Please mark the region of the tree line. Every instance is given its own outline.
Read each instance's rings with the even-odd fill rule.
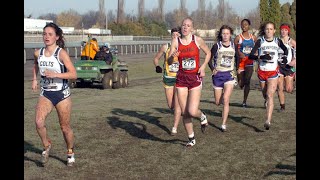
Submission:
[[[73,27],[77,29],[99,28],[106,29],[106,27],[111,30],[113,35],[126,35],[149,36],[164,36],[168,35],[167,30],[180,25],[183,18],[189,16],[194,19],[194,25],[196,29],[218,29],[223,24],[227,24],[234,28],[240,27],[240,21],[244,18],[250,19],[252,28],[259,29],[260,24],[266,21],[271,21],[275,23],[278,30],[281,23],[288,23],[291,28],[291,36],[295,39],[296,23],[296,0],[294,0],[292,4],[288,3],[281,5],[279,0],[260,0],[259,5],[244,15],[238,15],[228,1],[223,0],[219,0],[215,8],[210,1],[208,5],[204,5],[205,1],[201,1],[197,10],[190,12],[185,8],[185,4],[181,3],[180,7],[164,14],[157,8],[146,10],[142,13],[140,12],[137,16],[132,13],[126,13],[124,19],[120,24],[117,20],[117,12],[113,10],[109,10],[104,18],[101,17],[104,10],[100,7],[97,11],[91,10],[82,14],[73,9],[62,12],[58,14],[52,13],[43,14],[36,18],[41,19],[48,19],[63,27]],[[31,18],[32,14],[25,16]]]

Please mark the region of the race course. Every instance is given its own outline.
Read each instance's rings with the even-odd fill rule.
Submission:
[[[266,119],[266,111],[264,107],[264,102],[255,72],[252,77],[251,89],[247,103],[249,108],[242,108],[243,89],[235,88],[230,98],[230,111],[227,123],[227,132],[220,132],[222,106],[215,106],[209,67],[203,80],[203,86],[200,107],[207,115],[209,122],[209,126],[205,134],[201,133],[199,120],[193,119],[196,142],[196,146],[187,149],[185,145],[188,139],[182,122],[180,122],[177,136],[171,136],[170,131],[173,124],[173,112],[168,109],[161,80],[161,74],[156,73],[153,63],[153,54],[138,54],[136,55],[123,55],[118,58],[127,62],[129,67],[129,86],[125,88],[104,90],[98,87],[77,88],[71,89],[73,105],[71,117],[71,123],[75,137],[75,154],[76,162],[73,167],[66,167],[66,147],[58,121],[57,113],[54,109],[46,120],[48,134],[52,141],[52,149],[48,164],[43,168],[40,162],[42,144],[35,128],[35,107],[39,93],[31,92],[32,66],[32,61],[27,61],[24,68],[24,179],[149,179],[221,179],[225,180],[236,179],[246,180],[275,179],[287,180],[296,179],[296,92],[286,94],[286,112],[277,112],[280,107],[277,94],[274,98],[275,105],[270,130],[266,131],[263,126]]]

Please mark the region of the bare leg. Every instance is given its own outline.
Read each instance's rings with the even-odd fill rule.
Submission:
[[[175,108],[174,107],[173,97],[174,93],[174,88],[163,88],[165,89],[165,93],[168,107],[171,109]]]
[[[228,119],[229,110],[230,96],[231,96],[234,85],[232,84],[225,84],[224,89],[224,94],[223,92],[224,100],[224,104],[222,116],[222,125],[226,125],[227,117]]]
[[[43,96],[40,96],[36,107],[36,119],[35,117],[36,128],[37,132],[41,139],[42,143],[44,147],[48,147],[49,143],[49,139],[47,135],[47,129],[46,131],[45,121],[48,115],[52,110],[53,109],[53,105],[50,100],[49,100]]]
[[[293,92],[293,77],[287,76],[286,76],[284,80],[285,82],[285,86],[286,92],[291,93]]]
[[[67,149],[72,149],[74,146],[74,135],[70,125],[71,111],[72,104],[71,99],[71,97],[69,97],[65,99],[57,104],[56,107],[59,119],[60,126],[63,134],[63,136],[67,146]]]
[[[264,104],[265,107],[267,107],[267,93],[266,95],[267,91],[267,87],[266,82],[260,82],[260,85],[263,97],[265,101]]]
[[[219,89],[217,88],[215,89],[214,90],[215,103],[218,107],[221,103],[223,98],[222,99],[223,89]]]
[[[267,98],[268,102],[267,107],[267,120],[266,122],[270,123],[272,118],[272,114],[274,106],[274,94],[277,88],[277,86],[278,78],[274,79],[268,79],[268,80],[267,84],[268,83],[267,87],[268,85],[267,92]]]
[[[241,72],[237,74],[237,78],[239,86],[241,89],[244,87],[244,78],[245,76],[244,75],[245,71],[241,71]]]
[[[244,95],[243,104],[246,104],[250,89],[250,83],[253,72],[253,66],[247,66],[246,68],[245,66],[244,82]]]
[[[193,135],[194,135],[193,126],[190,115],[189,114],[186,108],[187,108],[188,88],[177,88],[176,90],[179,103],[179,104],[181,108],[183,119],[184,126],[189,137]]]
[[[284,110],[285,99],[284,90],[284,76],[282,75],[280,75],[278,79],[278,90],[277,90],[280,106],[281,106],[280,110]]]
[[[172,126],[176,129],[177,129],[181,118],[181,112],[182,114],[181,108],[179,104],[177,93],[175,91],[174,96],[174,126]]]

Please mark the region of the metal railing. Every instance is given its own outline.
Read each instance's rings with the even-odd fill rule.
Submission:
[[[118,55],[122,55],[145,54],[158,52],[162,45],[171,41],[120,41],[118,42],[109,42],[110,46],[114,47],[114,48],[118,49]],[[35,50],[40,48],[43,47],[43,43],[24,43],[24,62],[25,64],[27,60],[33,60],[34,56],[33,55]],[[66,49],[69,54],[70,57],[75,59],[79,59],[82,51],[81,42],[69,42],[71,43],[66,43]],[[207,44],[209,48],[211,48],[214,42],[212,41],[206,41],[206,45]],[[105,43],[99,43],[100,46],[104,44]]]

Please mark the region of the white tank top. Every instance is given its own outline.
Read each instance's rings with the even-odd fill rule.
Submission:
[[[278,58],[279,60],[278,53],[279,47],[277,38],[275,38],[270,42],[266,41],[264,37],[261,38],[261,43],[259,51],[259,56],[263,55],[268,54],[271,56],[271,60],[266,60],[266,62],[265,63],[263,59],[259,64],[259,68],[263,71],[274,71],[277,69],[278,63]]]
[[[235,53],[235,48],[233,42],[231,42],[229,47],[225,47],[223,46],[221,41],[220,40],[217,44],[218,46],[216,64],[216,70],[224,72],[227,71],[231,71],[234,69],[235,61],[235,57],[234,59]]]
[[[291,46],[290,48],[290,42],[291,38],[289,38],[286,44],[285,42],[284,45],[287,47],[288,51],[287,59],[287,63],[288,65],[291,61],[293,56],[293,50]],[[282,59],[284,51],[279,47],[278,54],[279,58],[278,61],[281,62],[282,62]]]
[[[66,68],[64,64],[59,60],[59,53],[61,49],[60,47],[57,47],[55,51],[50,57],[46,57],[44,51],[45,53],[45,48],[41,48],[39,52],[38,62],[39,72],[41,76],[40,85],[41,89],[47,91],[59,91],[64,89],[68,87],[67,79],[55,78],[47,78],[43,75],[45,70],[53,71],[57,73],[62,73],[66,72]]]

